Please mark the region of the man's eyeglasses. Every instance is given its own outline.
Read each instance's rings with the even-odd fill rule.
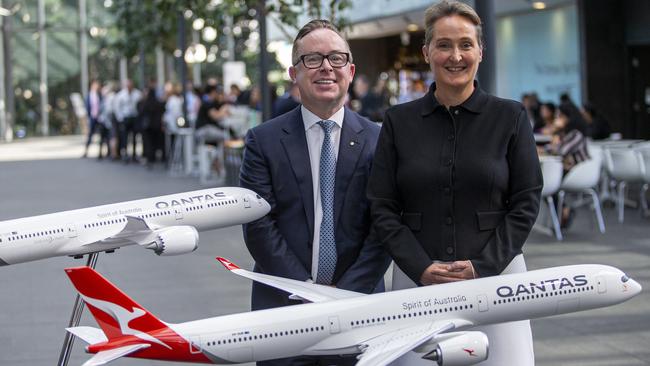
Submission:
[[[298,61],[294,63],[294,67],[301,61],[306,68],[311,69],[316,69],[321,67],[323,63],[324,59],[327,59],[332,67],[336,68],[340,68],[345,66],[348,64],[350,55],[348,53],[340,52],[336,52],[325,55],[318,53],[313,53],[307,54],[300,56]]]

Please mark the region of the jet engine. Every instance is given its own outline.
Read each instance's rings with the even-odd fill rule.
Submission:
[[[457,332],[444,334],[444,339],[440,340],[443,335],[435,340],[435,348],[423,356],[422,358],[434,361],[440,366],[463,366],[474,365],[487,359],[489,344],[487,336],[483,333],[478,331],[470,331],[468,332]],[[429,344],[434,345],[433,341]]]
[[[156,239],[145,246],[148,249],[152,249],[158,256],[171,256],[189,253],[197,249],[199,237],[197,230],[191,226],[174,226],[160,229],[155,231]]]

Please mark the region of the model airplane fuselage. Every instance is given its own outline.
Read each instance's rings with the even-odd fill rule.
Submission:
[[[254,221],[268,213],[270,207],[266,201],[250,190],[234,187],[224,187],[169,195],[67,211],[0,222],[0,266],[65,255],[78,256],[89,253],[103,251],[111,251],[123,246],[137,244],[153,250],[160,255],[173,255],[187,253],[196,249],[198,244],[198,232]]]
[[[357,366],[376,366],[387,365],[407,352],[414,351],[441,365],[472,365],[487,359],[489,341],[484,333],[470,330],[474,326],[542,317],[609,306],[626,301],[641,292],[641,286],[616,268],[600,265],[581,265],[558,267],[521,273],[370,295],[366,295],[334,288],[249,272],[220,259],[233,272],[277,288],[314,303],[219,317],[178,324],[163,323],[130,299],[98,274],[86,266],[65,270],[102,328],[79,327],[68,330],[90,343],[86,351],[97,354],[84,365],[102,364],[122,356],[191,362],[226,364],[249,362],[302,355],[357,355]]]

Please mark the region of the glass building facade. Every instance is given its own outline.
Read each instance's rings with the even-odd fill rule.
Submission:
[[[19,1],[4,0],[0,3],[4,10],[0,20],[2,24],[2,55],[3,79],[0,86],[2,99],[0,114],[0,139],[10,140],[16,137],[69,134],[79,132],[80,126],[75,116],[70,97],[73,93],[85,94],[90,78],[99,77],[106,80],[117,76],[117,56],[106,50],[108,25],[112,23],[112,15],[106,9],[111,0],[41,0]]]

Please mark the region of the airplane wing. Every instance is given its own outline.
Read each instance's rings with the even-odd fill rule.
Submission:
[[[429,322],[404,328],[378,336],[362,343],[360,347],[363,352],[357,357],[359,360],[355,366],[384,366],[389,364],[408,352],[414,349],[442,333],[458,328],[458,327],[471,325],[471,323],[465,320],[459,319],[457,320],[450,320]]]
[[[83,364],[82,366],[95,366],[104,365],[121,357],[125,356],[142,349],[150,347],[150,344],[133,344],[125,346],[104,351],[99,352],[94,356]]]
[[[229,270],[236,274],[281,290],[290,293],[290,298],[298,300],[305,300],[311,302],[321,302],[364,296],[365,294],[352,291],[344,290],[328,286],[316,284],[263,274],[242,269],[225,258],[217,257],[216,259]]]
[[[127,221],[123,229],[117,233],[101,240],[88,242],[83,244],[85,246],[96,244],[111,244],[127,242],[131,243],[135,243],[154,232],[144,219],[138,217],[126,215],[125,217]]]

